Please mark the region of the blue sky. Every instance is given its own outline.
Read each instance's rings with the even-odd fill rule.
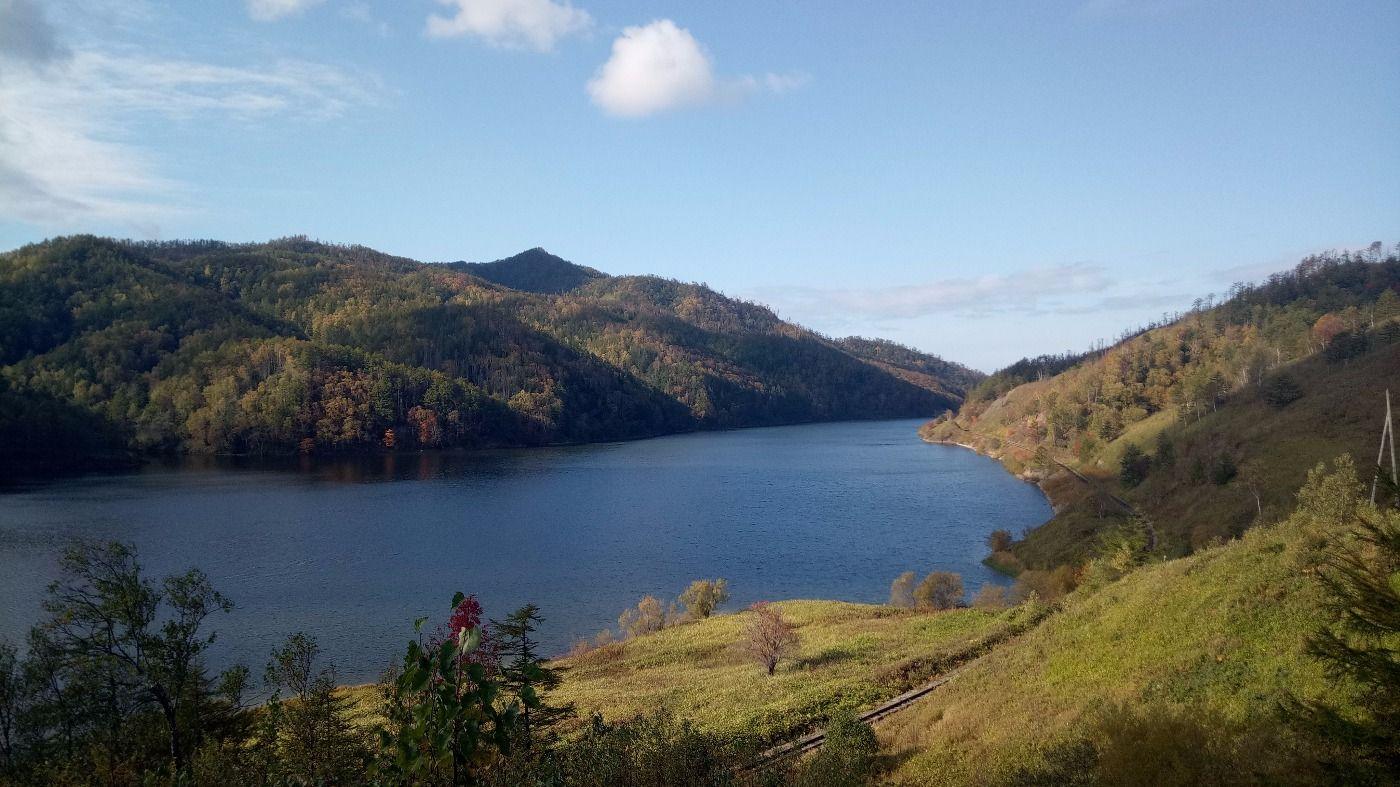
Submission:
[[[1290,265],[1306,253],[1400,238],[1400,4],[1115,0],[1057,3],[649,3],[536,0],[234,0],[193,3],[143,0],[0,0],[0,248],[76,231],[130,237],[260,240],[290,234],[364,245],[424,260],[495,259],[535,245],[611,273],[652,273],[709,284],[830,334],[881,335],[988,370],[1026,354],[1077,349],[1206,294]]]

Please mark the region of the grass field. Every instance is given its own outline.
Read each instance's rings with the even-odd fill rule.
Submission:
[[[1304,638],[1323,618],[1319,585],[1308,575],[1324,538],[1314,525],[1295,520],[1251,531],[1238,541],[1203,549],[1191,556],[1144,567],[1096,591],[1082,589],[1066,599],[1064,610],[968,669],[956,681],[878,727],[882,743],[897,765],[891,779],[908,784],[960,784],[998,782],[1049,768],[1078,742],[1087,740],[1113,755],[1113,734],[1132,737],[1130,771],[1144,772],[1154,757],[1170,759],[1196,779],[1190,761],[1211,745],[1260,746],[1261,752],[1216,753],[1259,770],[1240,774],[1239,782],[1280,780],[1289,775],[1269,770],[1290,767],[1277,719],[1289,692],[1308,698],[1341,691],[1303,651]]]
[[[565,670],[563,686],[554,694],[556,701],[574,701],[583,718],[596,711],[611,720],[664,707],[715,732],[754,734],[769,739],[810,727],[842,707],[864,708],[897,694],[980,641],[1020,628],[1028,610],[992,613],[969,609],[925,613],[882,606],[826,601],[787,601],[774,604],[797,628],[801,646],[795,657],[780,664],[772,678],[742,650],[740,640],[752,613],[721,615],[626,642],[619,656],[604,650],[557,663]]]

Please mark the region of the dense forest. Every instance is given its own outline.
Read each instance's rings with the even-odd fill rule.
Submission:
[[[131,243],[83,236],[53,240],[0,255],[0,439],[6,459],[35,469],[157,452],[321,452],[544,444],[632,438],[680,431],[846,419],[932,415],[956,406],[974,372],[913,351],[863,343],[855,349],[779,319],[765,307],[721,296],[707,287],[650,277],[613,277],[560,260],[538,249],[496,263],[425,264],[360,247],[334,246],[295,237],[263,244],[200,242]]]

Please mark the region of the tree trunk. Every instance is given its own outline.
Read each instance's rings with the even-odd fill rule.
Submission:
[[[160,707],[168,728],[169,738],[169,754],[177,770],[183,769],[184,761],[184,754],[180,739],[178,716],[173,702],[161,686],[152,686],[150,692]]]

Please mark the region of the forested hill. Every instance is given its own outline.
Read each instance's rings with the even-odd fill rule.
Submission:
[[[1205,302],[1174,319],[1130,334],[1114,346],[1077,356],[1047,356],[1022,361],[991,376],[972,389],[956,418],[942,417],[923,430],[929,439],[969,444],[1002,459],[1012,469],[1042,479],[1058,503],[1055,519],[1028,534],[997,560],[1012,568],[1050,569],[1078,565],[1128,528],[1141,530],[1115,496],[1150,521],[1158,552],[1178,556],[1287,514],[1308,467],[1350,452],[1360,466],[1373,461],[1388,387],[1400,393],[1400,247],[1387,252],[1376,245],[1363,252],[1316,255],[1256,286],[1236,285],[1222,303]],[[1089,485],[1061,470],[1068,465],[1093,482]]]
[[[447,446],[528,445],[630,438],[689,430],[863,418],[934,415],[957,405],[965,383],[939,377],[940,359],[915,354],[902,362],[925,369],[911,375],[779,318],[765,307],[724,297],[706,287],[649,277],[611,277],[535,250],[488,265],[425,264],[360,247],[319,244],[300,238],[241,245],[212,242],[130,243],[83,236],[59,239],[0,254],[0,462],[38,469],[104,456],[162,452],[303,452],[394,450]]]
[[[905,379],[925,387],[944,389],[961,398],[986,378],[985,374],[962,365],[920,352],[906,346],[887,340],[854,336],[841,339],[836,342],[849,353],[878,365]]]

